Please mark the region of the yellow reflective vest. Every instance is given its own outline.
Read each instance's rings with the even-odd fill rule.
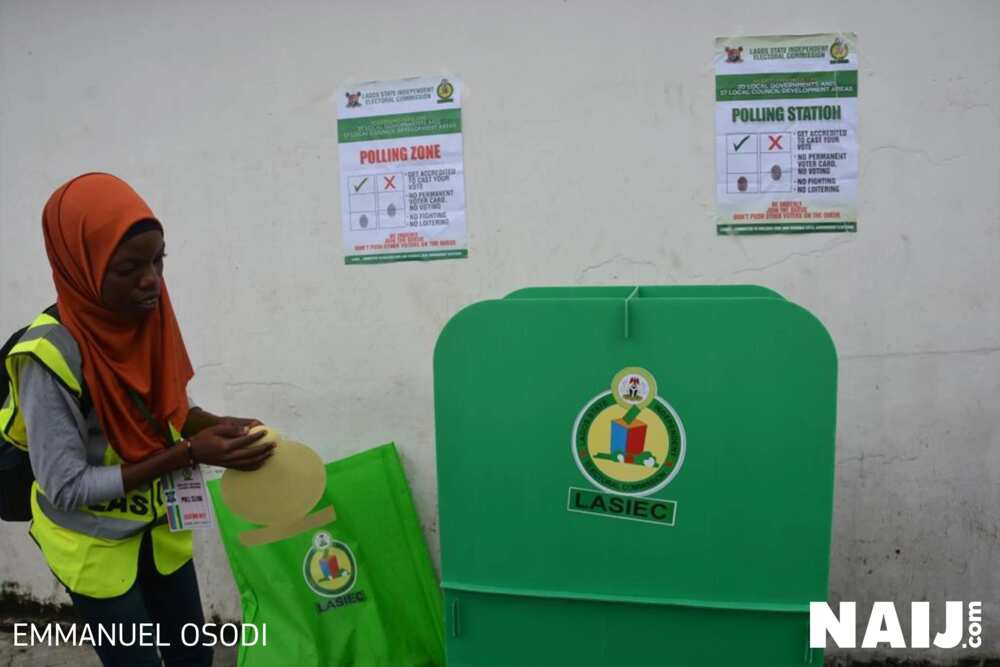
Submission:
[[[128,591],[136,580],[139,550],[143,534],[148,530],[151,535],[153,558],[157,570],[164,575],[172,573],[189,561],[192,555],[191,531],[169,532],[160,479],[108,502],[72,510],[63,510],[51,503],[36,480],[31,489],[32,522],[30,533],[40,547],[50,568],[59,580],[74,593],[97,598],[115,597]],[[0,410],[0,432],[5,440],[26,451],[29,445],[23,416],[18,409],[18,376],[26,358],[30,357],[41,363],[78,399],[82,398],[83,388],[79,347],[67,329],[51,316],[44,313],[37,317],[4,360],[11,379],[10,394]],[[88,451],[88,463],[92,465],[120,465],[123,461],[109,445],[99,460],[92,460]],[[171,423],[171,435],[177,440],[180,431]]]

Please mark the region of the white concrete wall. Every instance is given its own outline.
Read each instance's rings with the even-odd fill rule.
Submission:
[[[54,298],[38,224],[42,205],[53,188],[80,172],[105,169],[126,178],[146,198],[168,228],[168,280],[197,374],[192,393],[211,411],[260,417],[335,458],[393,439],[400,446],[432,551],[437,553],[431,354],[437,333],[459,307],[527,285],[590,284],[759,283],[816,312],[831,332],[840,352],[840,396],[831,600],[985,600],[989,654],[1000,652],[1000,522],[1000,418],[1000,212],[1000,50],[995,45],[1000,6],[993,2],[511,2],[130,2],[6,0],[0,4],[0,332],[10,332]],[[716,35],[841,31],[857,31],[860,42],[861,175],[860,230],[858,234],[720,239],[714,232],[712,47]],[[463,76],[470,259],[358,268],[342,265],[335,109],[327,100],[339,83],[444,73]],[[1,525],[0,576],[43,601],[65,601],[21,525]],[[208,611],[237,617],[238,601],[217,539],[200,537],[198,561]],[[960,651],[920,655],[956,659]]]

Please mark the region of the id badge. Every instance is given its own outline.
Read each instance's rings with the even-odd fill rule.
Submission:
[[[213,526],[213,521],[209,506],[207,489],[199,465],[174,471],[163,476],[163,491],[169,528],[173,532]]]

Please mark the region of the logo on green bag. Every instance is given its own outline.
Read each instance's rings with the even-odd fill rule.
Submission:
[[[685,450],[685,435],[682,423],[675,410],[657,394],[657,381],[647,369],[629,366],[616,374],[612,380],[610,390],[596,396],[581,410],[574,424],[571,442],[571,449],[577,468],[592,485],[610,496],[584,489],[570,489],[568,510],[594,513],[672,525],[676,508],[672,501],[638,500],[662,489],[677,475],[683,462]]]
[[[314,535],[312,546],[306,555],[303,566],[304,579],[311,590],[320,595],[328,597],[339,597],[349,592],[357,580],[357,564],[353,553],[347,545],[333,539],[329,533],[321,531]]]

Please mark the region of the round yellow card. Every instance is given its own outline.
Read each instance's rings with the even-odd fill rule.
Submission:
[[[222,497],[226,505],[236,514],[249,521],[264,525],[288,523],[305,516],[321,498],[326,486],[326,469],[318,454],[302,443],[284,440],[278,442],[273,454],[260,468],[254,471],[226,470],[220,481]]]

